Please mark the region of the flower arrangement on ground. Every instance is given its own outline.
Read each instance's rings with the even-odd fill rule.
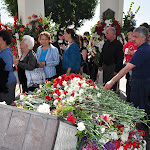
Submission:
[[[93,27],[92,27],[91,31],[91,35],[90,39],[89,48],[88,46],[89,53],[88,57],[89,61],[93,61],[94,63],[94,64],[98,65],[99,61],[100,54],[102,50],[103,45],[106,39],[105,35],[106,31],[107,28],[111,26],[115,28],[116,30],[116,36],[120,39],[123,44],[125,44],[125,40],[123,34],[120,33],[121,27],[119,23],[119,22],[114,19],[109,19],[103,18],[102,20],[97,22],[97,24]]]
[[[65,74],[53,80],[53,82],[49,81],[42,86],[31,94],[21,95],[20,100],[16,102],[16,107],[32,110],[43,113],[47,114],[56,115],[74,123],[77,125],[77,136],[78,140],[77,147],[78,150],[105,150],[111,148],[111,150],[136,149],[144,149],[146,142],[143,138],[144,131],[138,131],[136,128],[136,124],[142,122],[146,124],[148,120],[144,120],[146,113],[142,110],[134,107],[130,104],[120,99],[116,94],[111,91],[104,91],[102,86],[97,85],[90,79],[86,79],[79,75],[71,74],[67,76]]]

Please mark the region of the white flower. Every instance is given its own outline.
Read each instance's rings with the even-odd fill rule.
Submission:
[[[54,99],[58,97],[59,96],[55,93],[54,92],[53,97]]]
[[[121,136],[121,140],[124,142],[126,142],[128,139],[129,133],[127,132],[123,132]]]
[[[67,99],[67,103],[69,104],[75,102],[75,98],[71,96]]]
[[[79,91],[80,86],[76,85],[71,89],[76,92]]]
[[[101,93],[97,93],[97,97],[100,98],[101,97]]]
[[[5,101],[1,102],[0,103],[0,104],[5,105],[7,105]]]
[[[65,98],[65,94],[61,94],[59,97],[62,99]]]
[[[124,147],[122,146],[117,150],[124,150]]]
[[[105,20],[106,26],[110,26],[112,24],[112,20],[110,18],[109,20]]]
[[[20,95],[20,100],[22,100],[26,97],[24,95]]]
[[[117,132],[109,132],[110,136],[111,134],[111,139],[118,140],[118,137]]]
[[[77,125],[78,127],[76,128],[80,131],[81,131],[85,130],[85,126],[83,122],[79,122]]]
[[[108,142],[110,141],[110,135],[106,134],[102,135],[104,136],[98,141],[104,145]]]
[[[54,100],[53,104],[56,106],[57,106],[58,102],[58,100]]]
[[[39,88],[42,88],[43,85],[42,86],[40,83]]]
[[[80,97],[84,92],[84,89],[80,89],[79,92]]]
[[[63,86],[67,86],[67,82],[65,81],[63,81],[62,84]]]
[[[43,105],[39,105],[39,107],[37,109],[38,112],[45,113],[50,113],[50,106],[48,105],[49,104],[43,103]]]
[[[130,126],[125,124],[124,127],[124,132],[130,132]]]
[[[101,133],[104,133],[105,132],[105,128],[101,128]]]

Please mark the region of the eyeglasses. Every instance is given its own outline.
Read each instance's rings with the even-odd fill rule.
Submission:
[[[58,34],[58,36],[64,36],[62,34]]]

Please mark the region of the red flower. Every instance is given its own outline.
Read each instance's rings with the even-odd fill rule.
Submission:
[[[117,141],[116,139],[116,149],[119,149],[121,145],[121,141]]]
[[[141,136],[144,136],[145,135],[145,131],[141,130],[138,130],[138,131]]]
[[[16,43],[16,40],[13,40],[13,43]]]
[[[68,92],[69,91],[64,91],[65,96]]]
[[[74,97],[75,93],[71,93],[71,96]]]
[[[56,100],[60,101],[61,99],[62,98],[58,97],[54,100]]]
[[[32,16],[33,18],[37,18],[38,16],[34,14]]]
[[[69,116],[68,115],[67,120],[73,123],[75,123],[75,118],[73,116]]]
[[[48,94],[47,96],[46,94],[45,99],[49,100],[53,100],[52,99]]]
[[[81,83],[79,82],[78,83],[78,84],[81,88]]]
[[[17,26],[15,23],[14,25],[15,29]]]
[[[123,146],[125,150],[127,150],[129,147],[129,143],[125,143]]]
[[[17,54],[17,51],[13,51],[12,54],[15,55]]]

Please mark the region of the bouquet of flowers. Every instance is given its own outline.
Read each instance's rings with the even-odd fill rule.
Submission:
[[[122,31],[125,35],[127,40],[127,32],[129,28],[137,26],[136,25],[136,23],[135,16],[139,10],[140,9],[140,5],[134,13],[133,14],[132,7],[134,3],[135,2],[131,2],[129,9],[126,15],[123,11],[124,16],[123,19]]]
[[[111,91],[104,91],[102,87],[94,83],[91,79],[87,79],[79,75],[71,74],[67,76],[65,74],[53,80],[54,82],[48,81],[33,93],[27,95],[25,94],[21,96],[19,101],[16,101],[16,105],[17,107],[36,111],[42,113],[56,115],[74,123],[77,125],[77,139],[78,137],[77,148],[79,150],[104,150],[109,149],[113,150],[117,149],[121,150],[126,149],[133,149],[135,148],[140,149],[144,149],[146,142],[143,137],[144,135],[144,131],[136,129],[136,124],[142,122],[147,123],[147,120],[144,120],[146,113],[142,110],[134,107],[130,104],[120,99],[116,94]]]

